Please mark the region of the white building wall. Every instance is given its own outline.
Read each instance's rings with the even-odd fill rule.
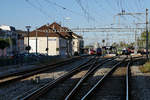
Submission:
[[[36,52],[36,39],[30,39],[29,42],[29,46],[30,44],[31,48],[30,52]],[[39,41],[39,40],[38,39],[38,41]],[[38,42],[38,44],[39,44],[39,43]]]
[[[73,39],[73,55],[74,53],[75,52],[79,52],[79,40],[77,39]]]
[[[48,44],[49,51],[49,55],[59,55],[59,51],[55,50],[59,47],[59,39],[56,37],[49,37],[48,39],[49,43],[48,41],[49,46]],[[47,47],[47,44],[46,45]]]
[[[73,46],[72,49],[73,47],[73,54],[76,52],[80,53],[81,52],[80,49],[84,47],[82,46],[83,44],[83,39],[77,38],[75,39],[73,39],[73,44],[72,42]]]
[[[65,39],[60,38],[56,37],[48,37],[48,46],[49,50],[48,51],[48,55],[52,55],[53,56],[58,55],[62,55],[62,56],[66,55],[66,44]],[[46,47],[47,49],[47,37],[38,37],[37,42],[38,40],[37,45],[37,52],[40,53],[47,54]],[[31,37],[29,38],[30,42],[29,40],[31,48],[30,52],[36,52],[36,39],[35,37]],[[25,48],[27,46],[28,42],[27,37],[25,37],[24,40],[25,46],[26,44]]]
[[[62,38],[59,38],[59,47],[60,45],[59,50],[61,52],[59,52],[61,56],[66,56],[67,54],[67,40]]]

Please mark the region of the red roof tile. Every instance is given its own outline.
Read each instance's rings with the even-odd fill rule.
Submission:
[[[37,29],[37,37],[46,37],[47,35],[46,30],[48,30],[48,37],[57,37],[66,38],[64,37],[59,33],[57,32],[52,32],[54,31],[50,28],[49,27],[49,26],[44,25],[42,26],[41,27]],[[30,31],[29,37],[36,37],[36,30],[35,30],[31,32]],[[26,36],[27,38],[27,35]]]
[[[70,38],[70,39],[74,37],[71,35],[74,35],[80,38],[82,38],[82,37],[72,32],[72,31],[66,27],[63,27],[59,24],[55,22],[49,25],[44,25],[37,29],[37,36],[40,37],[46,37],[47,36],[46,31],[47,29],[48,33],[48,36],[51,37],[59,37],[66,38]],[[31,32],[30,32],[29,36],[32,37],[36,37],[36,30],[35,30]],[[55,32],[56,30],[59,31],[61,32]],[[66,31],[71,31],[71,32],[64,32]]]

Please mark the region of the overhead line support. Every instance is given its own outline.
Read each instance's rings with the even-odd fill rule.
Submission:
[[[148,31],[148,9],[146,9],[146,57],[148,61],[149,58],[148,53],[149,55],[148,48],[149,50],[148,45],[149,36]]]

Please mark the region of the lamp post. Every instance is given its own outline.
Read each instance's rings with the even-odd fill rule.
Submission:
[[[47,50],[47,55],[48,57],[48,52],[49,48],[48,47],[48,31],[46,31],[47,41],[47,45],[46,52]]]
[[[148,9],[146,9],[146,57],[148,61],[149,59],[149,53],[148,48],[149,50],[148,46],[149,46],[148,42],[149,38],[148,29]]]
[[[47,46],[46,50],[47,52],[47,57],[48,55],[48,50],[49,52],[48,44],[49,46],[48,41],[48,34],[49,30],[48,32],[49,28],[49,24],[46,24],[47,28],[45,32],[46,32],[47,42]]]
[[[37,31],[37,27],[36,29],[36,56],[37,54],[37,45],[38,43],[37,42],[37,38],[38,34]]]
[[[26,26],[28,39],[28,45],[26,49],[27,51],[28,49],[28,55],[29,53],[30,48],[29,43],[29,31],[31,27],[32,26]]]
[[[67,50],[68,48],[67,52],[68,50],[68,56],[71,56],[72,54],[72,32],[69,32],[69,33],[71,37],[69,39],[68,37],[67,43],[68,41],[67,45],[68,43]],[[71,18],[69,17],[65,17],[64,20],[64,24],[66,20],[66,27],[69,27],[69,20],[71,20]],[[68,26],[67,24],[68,21]],[[64,25],[65,27],[65,24]]]

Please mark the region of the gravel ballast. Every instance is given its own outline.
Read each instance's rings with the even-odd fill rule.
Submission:
[[[150,100],[150,73],[142,73],[139,68],[140,68],[142,64],[141,65],[139,61],[138,63],[132,66],[131,69],[131,76],[132,74],[131,83],[131,99],[134,100]]]
[[[20,81],[14,82],[16,83],[8,84],[10,85],[0,87],[0,100],[12,100],[12,99],[17,97],[18,96],[19,96],[24,93],[28,91],[36,88],[41,86],[46,83],[51,81],[63,75],[68,72],[76,66],[81,63],[83,63],[89,59],[90,58],[84,58],[86,59],[81,59],[77,61],[67,65],[62,66],[52,70],[39,74],[33,76]],[[39,77],[40,79],[39,83],[36,83],[35,79]]]

